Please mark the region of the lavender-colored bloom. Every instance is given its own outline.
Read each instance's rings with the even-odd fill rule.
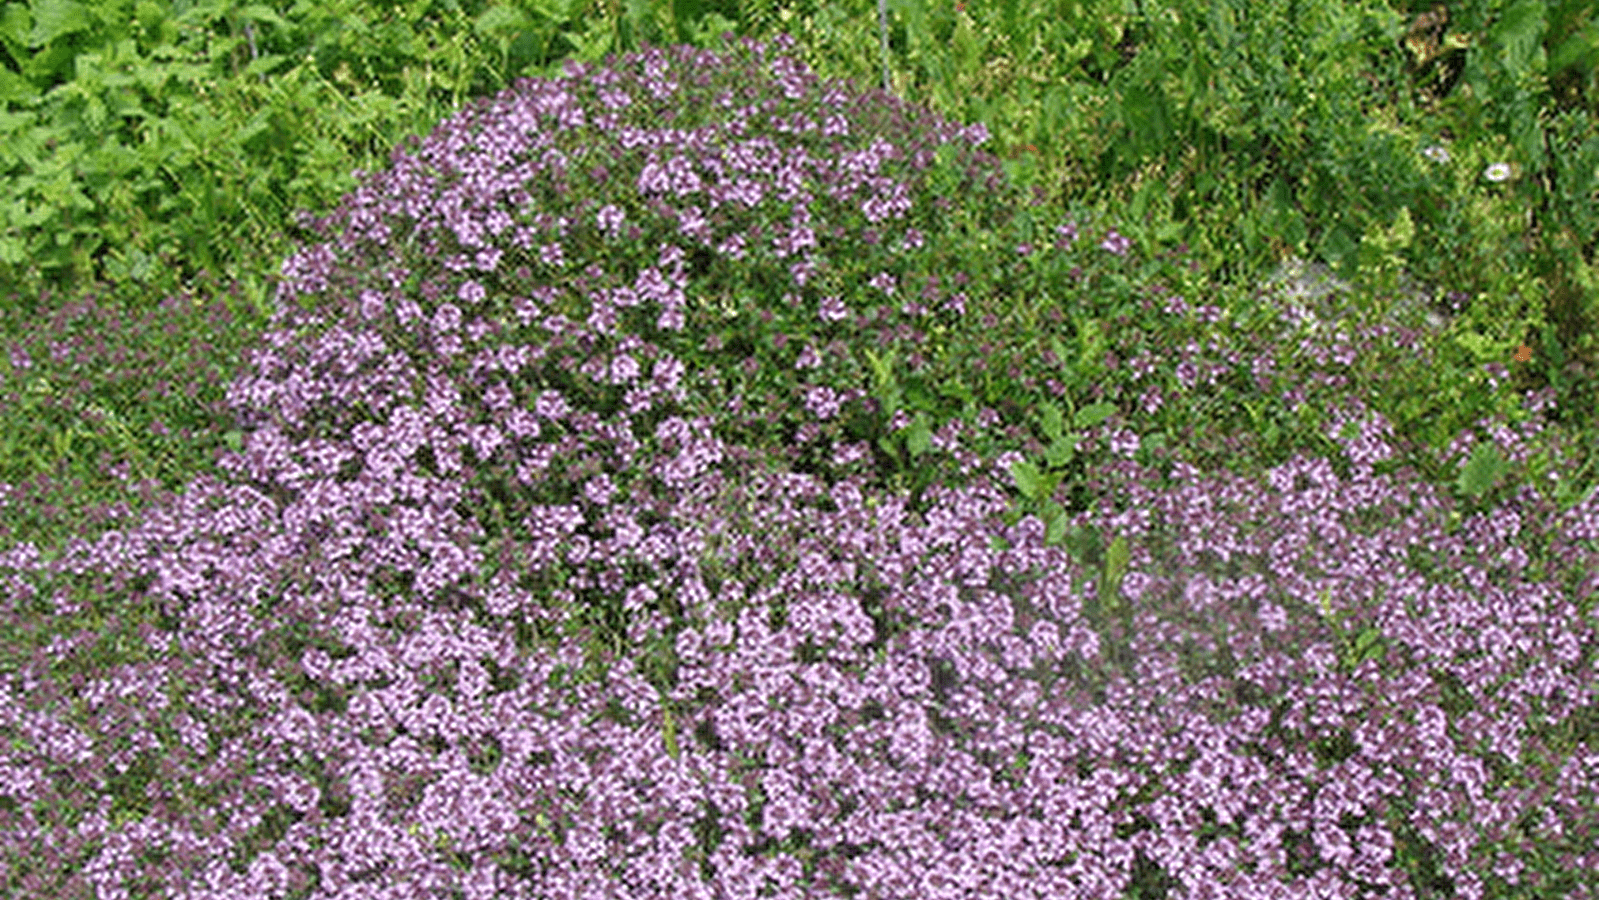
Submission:
[[[1131,245],[1131,240],[1119,234],[1115,230],[1111,230],[1101,244],[1101,248],[1119,256],[1125,255]]]

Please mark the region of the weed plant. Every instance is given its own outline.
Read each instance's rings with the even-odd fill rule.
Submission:
[[[1335,321],[1298,322],[1275,297],[1215,282],[1181,251],[1144,255],[1106,209],[1060,206],[983,150],[985,128],[955,129],[883,95],[814,79],[779,42],[723,56],[681,47],[583,66],[476,103],[366,177],[330,217],[302,223],[266,328],[256,333],[180,297],[140,324],[153,350],[95,378],[87,369],[142,340],[92,303],[63,305],[42,348],[12,348],[7,417],[42,421],[33,470],[98,450],[103,479],[147,475],[199,445],[226,448],[177,489],[148,478],[139,510],[77,484],[62,492],[90,514],[33,510],[47,551],[13,531],[7,565],[8,792],[2,794],[4,889],[29,897],[117,893],[194,896],[1279,896],[1590,896],[1594,889],[1594,500],[1579,429],[1547,426],[1560,391],[1515,392],[1507,364],[1462,364],[1414,311],[1369,294]],[[129,427],[133,397],[172,414],[167,445]],[[204,383],[225,384],[225,403],[203,408]]]

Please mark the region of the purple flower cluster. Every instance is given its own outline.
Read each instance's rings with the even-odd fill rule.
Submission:
[[[94,635],[44,648],[4,691],[0,879],[30,896],[222,898],[796,898],[1117,897],[1154,883],[1189,898],[1419,896],[1409,861],[1426,851],[1459,897],[1564,872],[1598,871],[1593,730],[1595,622],[1559,579],[1598,570],[1599,502],[1580,503],[1559,522],[1532,521],[1536,497],[1446,529],[1434,489],[1370,471],[1383,440],[1374,416],[1343,447],[1357,465],[1345,482],[1323,461],[1297,457],[1256,483],[1183,471],[1181,488],[1157,494],[1133,460],[1113,460],[1102,477],[1123,494],[1071,523],[1130,548],[1113,610],[1090,603],[1108,574],[1047,543],[1036,517],[1004,526],[1003,457],[980,458],[955,420],[931,438],[970,478],[932,491],[925,514],[867,488],[871,448],[847,441],[836,418],[869,377],[838,348],[900,279],[874,262],[941,237],[885,163],[917,172],[948,132],[904,127],[756,44],[740,69],[712,53],[649,50],[602,71],[527,83],[454,119],[347,200],[337,234],[285,263],[282,322],[229,393],[247,433],[243,450],[144,522],[44,564],[30,545],[2,559],[13,604],[68,601],[35,586],[40,577],[103,576],[108,597],[159,602],[169,625],[141,630],[155,662],[121,667],[65,696],[42,677],[54,654],[85,652]],[[721,312],[692,304],[733,283],[706,274],[708,246],[741,261],[808,326],[770,349],[728,345],[751,366],[706,367]],[[796,469],[794,452],[733,444],[715,429],[738,415],[803,420],[796,445],[833,447],[829,478]],[[840,281],[824,260],[853,247],[832,225],[897,234]],[[1533,572],[1517,540],[1553,533],[1562,570]],[[782,396],[750,395],[777,360],[793,386]],[[1415,574],[1423,554],[1447,560],[1448,579]],[[1086,432],[1121,448],[1115,423]],[[583,203],[582,176],[609,189]],[[133,806],[118,786],[144,773]]]

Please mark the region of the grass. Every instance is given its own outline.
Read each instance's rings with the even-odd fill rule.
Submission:
[[[1014,266],[955,327],[929,337],[930,370],[1003,414],[980,425],[979,440],[996,446],[1019,428],[1036,449],[1018,471],[1009,521],[1034,514],[1065,537],[1075,556],[1109,574],[1112,551],[1068,529],[1068,521],[1106,500],[1114,485],[1088,450],[1063,450],[1095,426],[1096,388],[1121,388],[1118,425],[1144,437],[1139,462],[1162,464],[1162,488],[1177,485],[1176,462],[1256,478],[1296,455],[1330,459],[1341,478],[1351,470],[1330,430],[1332,402],[1357,398],[1392,421],[1406,451],[1378,471],[1408,469],[1456,500],[1450,525],[1515,504],[1552,518],[1591,498],[1599,481],[1593,345],[1576,323],[1584,306],[1554,302],[1583,289],[1582,256],[1562,255],[1553,218],[1541,232],[1510,227],[1523,197],[1469,176],[1416,191],[1420,236],[1405,234],[1411,218],[1370,210],[1349,257],[1356,289],[1322,304],[1314,330],[1399,319],[1422,335],[1415,350],[1390,345],[1341,363],[1341,383],[1315,383],[1310,355],[1278,318],[1285,300],[1253,289],[1290,252],[1337,246],[1335,227],[1306,200],[1283,201],[1271,179],[1287,170],[1309,182],[1320,173],[1359,170],[1361,161],[1238,138],[1230,125],[1202,132],[1215,146],[1173,135],[1154,162],[1126,171],[1105,146],[1037,139],[1049,103],[958,105],[955,98],[1007,97],[1036,63],[1025,49],[1052,18],[1035,9],[984,15],[942,8],[893,30],[893,58],[913,61],[894,87],[944,110],[1000,109],[1017,114],[993,126],[1020,182],[1041,186],[1056,211],[1072,210],[1098,236],[1112,226],[1131,236],[1129,260],[1090,267],[1079,290],[1108,298],[1099,314],[1071,322],[1059,272]],[[0,427],[7,494],[1,547],[33,543],[45,559],[166,502],[199,472],[222,476],[216,453],[239,448],[244,431],[223,402],[225,384],[242,372],[268,326],[260,280],[188,272],[177,246],[151,259],[142,280],[31,285],[33,296],[12,295],[5,309],[8,352],[0,363]],[[18,645],[0,649],[6,678],[17,679],[33,648],[93,635],[50,665],[50,677],[63,692],[130,654],[162,614],[156,607],[114,610],[90,601],[73,614],[35,614]],[[1108,353],[1125,365],[1176,359],[1186,345],[1234,338],[1278,374],[1269,391],[1234,373],[1213,390],[1174,391],[1161,412],[1139,411],[1133,381],[1098,362]],[[1463,123],[1471,109],[1440,96],[1431,112],[1416,112],[1409,98],[1428,73],[1412,71],[1371,119],[1390,119],[1413,144],[1450,131],[1456,167],[1471,174],[1511,150],[1491,128]],[[871,83],[877,71],[876,22],[829,6],[788,22],[802,57],[819,72]],[[231,273],[275,273],[299,226],[259,205],[247,211],[272,238],[233,241]],[[1099,39],[1077,63],[1051,62],[1040,69],[1116,71],[1127,42],[1176,57],[1170,37],[1127,24],[1121,42]],[[247,74],[218,80],[196,107],[240,133],[257,121]],[[918,465],[902,436],[878,471],[884,488],[920,499],[944,474]],[[1305,232],[1304,239],[1251,253],[1224,216],[1194,213],[1203,198],[1220,198],[1233,219]],[[1226,312],[1223,321],[1158,316],[1138,308],[1145,288],[1155,285]],[[1413,269],[1443,282],[1428,309],[1400,310],[1396,278]],[[915,393],[933,394],[940,379],[870,381],[873,395],[916,410]],[[772,389],[709,350],[690,362],[755,395]],[[1045,357],[1078,360],[1061,409],[1042,386]],[[1495,428],[1541,420],[1548,426],[1512,457],[1498,449]],[[353,159],[316,140],[305,121],[279,139],[325,155],[324,172]],[[782,458],[784,438],[752,424],[742,435],[770,460]],[[568,36],[604,34],[622,20],[598,16],[563,29]],[[1593,609],[1589,585],[1562,573],[1563,585],[1585,617]],[[1543,537],[1523,547],[1535,567],[1557,559],[1555,540]],[[462,70],[494,65],[487,39],[461,57]],[[628,653],[615,634],[595,634],[584,653]],[[1340,84],[1393,77],[1392,72],[1350,68],[1343,58]],[[300,196],[336,197],[346,183],[330,173]],[[1334,149],[1366,129],[1345,123],[1339,133],[1307,136]],[[1279,399],[1301,374],[1312,402],[1296,406]],[[951,263],[995,258],[996,247],[952,250]],[[186,282],[195,290],[151,304],[152,288]],[[1420,327],[1428,310],[1451,316],[1445,330]],[[373,128],[391,137],[407,122],[398,115]],[[775,305],[778,297],[742,296],[726,304]],[[440,111],[415,103],[413,125]],[[984,335],[1011,335],[1010,346],[986,346]],[[1516,190],[1537,179],[1524,167]],[[1184,191],[1148,189],[1175,180]],[[353,103],[371,96],[346,86]]]

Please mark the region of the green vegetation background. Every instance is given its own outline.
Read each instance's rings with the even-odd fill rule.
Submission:
[[[1505,366],[1501,406],[1527,389],[1556,389],[1555,423],[1594,447],[1599,283],[1593,261],[1599,222],[1599,26],[1592,3],[1473,0],[1428,6],[1388,0],[1082,0],[815,2],[652,0],[373,3],[348,0],[284,3],[31,0],[0,11],[0,284],[6,353],[0,354],[0,481],[13,486],[0,545],[32,539],[44,547],[106,521],[100,507],[181,487],[236,438],[220,401],[269,314],[277,270],[298,235],[295,211],[326,212],[410,135],[423,135],[466,102],[508,88],[518,77],[558,75],[565,58],[596,62],[647,43],[715,47],[723,31],[765,39],[786,31],[816,73],[881,88],[957,121],[985,123],[1013,178],[1110,214],[1144,259],[1187,245],[1216,285],[1250,285],[1290,255],[1328,262],[1366,298],[1391,292],[1401,270],[1452,291],[1461,311],[1442,342],[1449,364],[1415,381],[1414,428],[1437,448],[1477,419],[1475,406],[1438,416],[1426,403],[1469,394],[1485,363]],[[1596,481],[1590,458],[1567,462],[1559,500],[1569,507]],[[1508,481],[1546,477],[1547,460],[1506,471]],[[1421,152],[1441,145],[1453,162],[1441,167]],[[72,351],[64,336],[81,335],[88,352]],[[31,368],[13,351],[30,345]]]

